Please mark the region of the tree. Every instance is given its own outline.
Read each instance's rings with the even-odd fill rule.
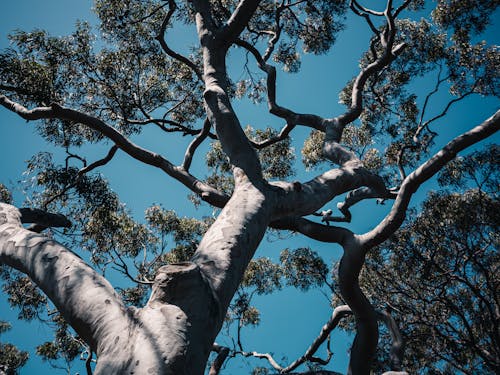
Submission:
[[[382,316],[396,339],[399,333],[391,316],[377,311],[359,287],[359,276],[368,253],[396,232],[404,220],[412,195],[461,151],[494,134],[500,126],[500,111],[486,115],[483,122],[449,141],[430,157],[439,139],[430,126],[444,123],[452,105],[474,95],[498,97],[500,62],[497,46],[477,41],[497,6],[497,1],[438,1],[430,17],[416,22],[412,12],[429,13],[423,1],[388,2],[382,11],[370,9],[355,1],[175,1],[97,0],[94,7],[100,22],[100,39],[95,41],[89,24],[79,23],[71,37],[54,38],[39,30],[11,34],[12,47],[0,53],[0,105],[28,121],[37,121],[37,130],[47,142],[65,150],[64,164],[59,165],[47,153],[39,153],[28,162],[32,207],[19,209],[7,204],[1,204],[0,262],[26,275],[4,269],[5,289],[28,317],[35,316],[45,298],[28,281],[33,281],[58,309],[53,320],[57,327],[57,341],[40,346],[38,351],[49,360],[62,356],[70,362],[83,344],[98,357],[94,374],[127,373],[203,374],[211,351],[218,353],[209,372],[218,373],[230,350],[213,343],[230,310],[241,323],[257,323],[258,316],[248,303],[248,296],[239,292],[241,284],[267,293],[278,287],[281,272],[291,285],[307,288],[325,279],[323,264],[310,249],[283,252],[280,267],[252,258],[267,230],[292,231],[319,241],[338,244],[344,249],[337,280],[342,302],[304,356],[283,367],[268,354],[234,351],[230,354],[265,357],[278,372],[291,372],[306,361],[321,363],[314,353],[346,314],[354,314],[356,329],[348,373],[369,374],[378,343],[378,319]],[[339,95],[346,109],[332,117],[300,113],[278,104],[277,70],[270,60],[292,73],[300,71],[300,51],[322,55],[331,49],[348,13],[365,21],[372,34],[367,52],[361,57],[359,72]],[[180,217],[156,204],[146,212],[146,224],[136,223],[96,169],[111,162],[118,149],[140,162],[159,169],[191,190],[194,204],[206,203],[221,210],[215,219],[197,220]],[[136,144],[130,139],[150,126],[156,126],[169,136],[173,133],[193,137],[178,167],[161,155]],[[386,218],[361,235],[330,223],[352,221],[351,207],[368,198],[394,202]],[[260,127],[243,129],[232,104],[245,95],[257,102],[265,98],[270,113],[285,126],[279,131]],[[325,169],[310,181],[291,181],[293,156],[288,138],[302,126],[313,130],[301,149],[306,167]],[[186,24],[197,29],[197,46],[188,54],[177,53],[166,41],[167,30]],[[213,140],[206,162],[213,173],[204,180],[194,176],[191,166],[198,147],[209,138]],[[104,269],[111,263],[137,284],[117,292],[96,269]],[[237,49],[247,55],[247,78],[233,82],[229,77],[229,52]],[[89,164],[83,154],[87,144],[112,144],[106,157]],[[419,98],[411,84],[415,79],[438,76],[429,93]],[[448,91],[447,104],[430,112],[435,92]],[[343,194],[339,216],[322,207]],[[70,227],[69,217],[74,225],[59,237],[43,231],[51,227]],[[33,304],[16,297],[19,290],[28,292]],[[166,239],[172,237],[177,245],[167,253]],[[250,60],[260,71],[260,78],[250,70]],[[84,251],[81,258],[63,245]],[[68,333],[67,324],[76,331],[77,338]],[[319,222],[308,215],[322,216]],[[152,290],[145,302],[148,285]],[[21,223],[34,223],[27,229]]]

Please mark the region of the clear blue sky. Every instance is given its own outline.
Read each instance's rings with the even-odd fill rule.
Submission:
[[[337,103],[337,94],[345,82],[357,72],[357,62],[367,43],[366,26],[359,21],[339,36],[339,42],[329,55],[317,57],[307,55],[303,58],[301,74],[293,75],[279,74],[278,101],[302,112],[311,112],[326,116],[336,115],[342,109]],[[290,361],[302,354],[332,313],[328,301],[320,291],[313,291],[307,294],[288,290],[270,296],[259,298],[257,302],[262,314],[262,323],[258,329],[246,329],[243,339],[247,349],[275,353],[278,360],[285,355]],[[188,192],[178,183],[156,169],[141,164],[119,152],[111,165],[101,169],[121,198],[140,219],[144,209],[153,203],[162,203],[164,207],[175,209],[180,216],[199,215],[185,198]],[[4,2],[0,16],[0,49],[8,46],[6,35],[14,29],[44,28],[54,35],[64,35],[72,31],[76,19],[96,21],[90,10],[92,1],[45,0],[20,0]],[[37,151],[58,152],[43,142],[34,132],[34,124],[26,122],[0,108],[0,182],[14,188],[26,167],[25,162]],[[45,326],[36,322],[29,324],[14,324],[14,329],[0,338],[31,352],[31,358],[20,374],[36,374],[51,372],[33,353],[34,345],[40,343],[41,338],[50,339],[51,330]],[[453,112],[448,121],[451,125],[440,139],[444,141],[481,121],[498,107],[498,102],[481,98],[473,98],[464,110]],[[340,248],[330,245],[324,245],[296,236],[292,240],[263,242],[257,255],[276,258],[284,247],[310,246],[324,256],[327,264],[341,255]],[[133,140],[143,146],[161,153],[175,163],[180,163],[187,137],[180,142],[172,138],[158,137],[154,131],[148,131]],[[242,124],[281,126],[280,122],[268,115],[263,105],[256,108],[246,103],[235,104]],[[353,209],[355,231],[362,232],[377,223],[387,208],[370,204]],[[350,343],[343,334],[335,333],[331,340],[336,353],[330,369],[344,372],[348,363],[346,352]],[[17,312],[10,309],[4,295],[0,295],[0,319],[15,323]],[[237,359],[230,362],[230,374],[248,374],[248,368]],[[308,129],[299,129],[293,136],[297,146],[301,145]],[[97,147],[89,150],[96,160],[106,153],[107,147]],[[178,32],[171,41],[180,48],[188,36]],[[16,204],[23,204],[22,192],[14,189]],[[197,162],[193,166],[200,176],[204,174],[202,162]],[[299,179],[305,179],[314,173],[300,172]],[[488,34],[499,35],[497,27],[493,27]],[[232,61],[238,62],[238,52],[232,54]],[[204,210],[202,214],[210,214],[210,210]],[[232,71],[237,75],[238,69]]]

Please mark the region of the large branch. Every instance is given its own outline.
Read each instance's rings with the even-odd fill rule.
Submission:
[[[276,190],[275,212],[273,212],[273,220],[277,220],[283,218],[291,216],[303,216],[313,214],[338,195],[357,189],[364,186],[367,186],[383,195],[387,190],[382,179],[357,163],[348,163],[340,168],[330,170],[305,183],[295,182],[291,183],[279,181],[270,183],[272,187]]]
[[[223,39],[228,47],[232,41],[237,38],[247,25],[249,21],[255,12],[261,1],[262,0],[241,0],[233,13],[227,22],[227,24],[222,29],[219,35],[220,38]]]
[[[18,209],[10,205],[0,203],[0,263],[8,265],[28,275],[43,291],[50,299],[77,333],[88,343],[94,352],[101,353],[109,343],[114,341],[117,331],[126,333],[133,324],[121,299],[110,284],[75,254],[58,243],[40,234],[29,231],[21,226],[21,214]]]
[[[118,147],[132,157],[146,164],[157,167],[186,186],[192,191],[200,196],[201,199],[217,207],[223,207],[229,198],[210,186],[198,180],[181,167],[175,166],[159,154],[150,151],[140,147],[132,142],[116,129],[97,118],[81,112],[54,104],[48,107],[40,107],[29,110],[17,103],[0,94],[0,104],[28,121],[32,120],[47,119],[55,119],[66,120],[85,125],[110,139]]]
[[[467,132],[457,137],[450,142],[431,158],[412,173],[406,177],[402,184],[393,206],[390,212],[382,222],[369,232],[358,236],[366,251],[383,242],[399,228],[403,222],[411,197],[415,193],[422,183],[428,180],[441,170],[445,164],[454,159],[457,153],[478,142],[492,135],[500,129],[500,109],[492,116],[479,125]]]
[[[196,11],[197,30],[203,53],[203,61],[205,90],[204,94],[205,108],[208,120],[214,128],[218,138],[225,153],[235,167],[241,168],[250,179],[255,182],[262,182],[262,172],[259,159],[242,128],[238,118],[231,104],[230,95],[231,90],[226,68],[226,56],[227,50],[224,46],[224,41],[220,39],[208,20],[210,15],[210,7],[207,2],[193,1]],[[242,1],[240,11],[247,9],[253,1]]]
[[[192,261],[200,267],[204,276],[209,282],[218,303],[221,315],[215,326],[217,334],[222,325],[225,313],[235,293],[239,286],[244,273],[264,235],[270,220],[270,206],[264,190],[261,186],[256,186],[244,173],[240,168],[234,168],[235,187],[234,192],[230,199],[202,239],[193,257]]]

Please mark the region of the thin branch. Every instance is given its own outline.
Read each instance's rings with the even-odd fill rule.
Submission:
[[[202,74],[194,62],[193,62],[186,57],[174,51],[170,48],[166,42],[165,37],[166,29],[177,7],[175,0],[168,0],[169,10],[163,21],[158,34],[156,38],[160,44],[164,52],[169,56],[184,64],[190,68],[196,75],[199,80],[203,82],[203,76]]]
[[[103,166],[110,162],[118,149],[118,145],[113,145],[110,149],[107,155],[103,158],[94,162],[78,171],[78,176],[81,176],[93,170],[98,167]]]
[[[162,118],[148,118],[143,120],[127,119],[122,119],[130,124],[137,125],[143,125],[154,124],[158,126],[162,130],[168,133],[177,132],[181,132],[185,135],[198,135],[204,129],[192,129],[176,121],[168,119]],[[212,139],[217,139],[216,135],[210,132],[206,135]],[[165,124],[173,126],[170,128],[166,127]]]
[[[382,190],[369,187],[364,186],[353,190],[348,193],[344,201],[337,204],[337,207],[343,216],[332,216],[332,210],[328,210],[313,214],[313,215],[322,217],[321,221],[326,223],[333,222],[351,222],[352,216],[349,209],[351,207],[363,200],[377,198],[381,200],[394,199],[397,195],[392,191],[385,188]]]
[[[323,118],[319,116],[311,114],[299,114],[277,104],[276,99],[276,68],[265,61],[258,50],[251,44],[243,40],[239,39],[235,40],[235,44],[247,50],[253,55],[257,62],[258,67],[267,74],[267,95],[269,112],[278,117],[285,119],[288,126],[302,125],[310,127],[315,129],[324,131],[325,127]]]
[[[201,131],[198,135],[190,144],[187,149],[185,153],[184,160],[182,164],[182,168],[187,171],[189,171],[194,153],[199,146],[207,137],[209,133],[211,126],[210,122],[206,119],[205,119],[203,127]]]
[[[167,4],[168,3],[166,3],[158,6],[149,13],[142,17],[138,19],[131,21],[130,24],[135,24],[140,23],[151,17],[157,13],[159,11],[164,8]]]
[[[351,1],[350,3],[350,7],[351,9],[357,16],[365,18],[366,21],[372,32],[376,35],[380,35],[380,31],[376,28],[372,21],[370,17],[370,13],[363,11],[361,7],[360,9],[356,1]]]
[[[343,318],[351,313],[351,309],[347,305],[343,305],[335,308],[329,320],[322,328],[319,334],[310,346],[301,357],[296,360],[288,366],[281,371],[284,372],[288,372],[292,371],[299,366],[305,362],[311,359],[314,354],[329,336],[332,331],[337,327],[339,323]]]
[[[295,125],[290,124],[286,124],[282,129],[278,135],[270,138],[266,140],[259,142],[257,142],[250,140],[250,144],[257,149],[262,149],[272,145],[281,141],[287,138],[288,137],[290,132],[294,129]]]
[[[118,268],[116,270],[123,273],[125,275],[132,281],[138,284],[146,285],[150,285],[149,286],[153,284],[153,282],[148,280],[140,280],[132,276],[129,271],[128,267],[126,263],[123,259],[120,254],[117,250],[114,250],[115,255],[116,255],[120,262],[120,264],[115,263],[117,266],[121,268],[121,272]]]
[[[359,4],[358,1],[354,0],[352,0],[352,4],[358,11],[375,16],[384,16],[384,12],[375,11],[371,9],[365,7]]]
[[[433,122],[445,116],[452,105],[456,103],[473,94],[474,94],[474,86],[471,90],[449,101],[445,107],[442,111],[442,112],[436,115],[432,118],[426,121],[422,124],[418,126],[417,130],[414,136],[414,141],[416,140],[418,143],[418,136],[421,131],[426,128]]]

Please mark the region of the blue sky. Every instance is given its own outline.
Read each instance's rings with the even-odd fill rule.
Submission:
[[[303,57],[301,73],[294,75],[280,74],[278,80],[278,101],[301,112],[310,112],[325,116],[337,115],[342,109],[338,103],[337,94],[347,80],[357,73],[359,56],[367,44],[366,26],[358,19],[339,37],[339,41],[330,54],[318,57],[307,55]],[[327,298],[318,290],[305,294],[291,289],[256,300],[262,314],[262,322],[259,328],[244,331],[243,340],[249,350],[275,353],[278,359],[285,355],[290,361],[302,354],[332,313]],[[139,219],[144,209],[153,203],[161,203],[164,207],[175,210],[181,216],[198,216],[212,213],[209,209],[197,213],[185,198],[188,192],[178,183],[156,169],[141,164],[119,152],[112,164],[101,169],[121,198]],[[36,27],[47,30],[54,35],[64,35],[71,32],[77,19],[96,21],[91,11],[91,1],[45,0],[19,0],[4,2],[0,15],[0,49],[8,46],[6,34],[16,29],[29,30]],[[26,122],[0,108],[0,182],[14,188],[25,169],[25,163],[36,151],[60,152],[47,145],[34,133],[34,124]],[[2,336],[2,340],[10,341],[33,354],[20,374],[38,374],[47,367],[33,353],[33,346],[41,342],[40,336],[47,340],[52,332],[45,326],[36,322],[29,324],[15,324],[10,332]],[[447,122],[448,126],[439,139],[442,143],[464,130],[477,124],[498,108],[498,101],[474,98],[468,101],[464,109],[453,111]],[[310,246],[321,254],[328,264],[342,254],[339,247],[317,243],[298,236],[286,241],[263,241],[257,255],[277,258],[284,247]],[[165,138],[152,129],[133,139],[140,145],[161,153],[175,163],[181,163],[184,148],[189,139]],[[271,125],[279,128],[282,124],[267,113],[264,105],[255,107],[245,102],[234,104],[242,125]],[[353,229],[358,232],[368,230],[382,218],[388,208],[371,203],[353,209]],[[346,352],[350,342],[342,333],[335,333],[331,340],[336,353],[330,369],[344,372],[348,363]],[[0,295],[0,319],[15,323],[17,312],[9,308],[5,296]],[[174,47],[184,48],[183,42],[192,35],[187,29],[169,37]],[[230,362],[231,374],[248,374],[248,367],[237,359]],[[101,158],[107,151],[107,147],[91,147],[89,160]],[[236,64],[231,72],[237,79],[241,60],[238,52],[232,52],[230,60]],[[293,136],[298,150],[309,130],[300,128]],[[490,41],[498,44],[498,26],[489,29]],[[194,163],[193,168],[200,175],[205,174],[202,160]],[[14,189],[16,204],[23,204],[22,192]],[[303,180],[312,177],[315,173],[301,171],[298,177]],[[425,196],[425,190],[434,186],[431,182],[421,190],[415,201]],[[428,82],[419,82],[424,87],[430,87]]]

